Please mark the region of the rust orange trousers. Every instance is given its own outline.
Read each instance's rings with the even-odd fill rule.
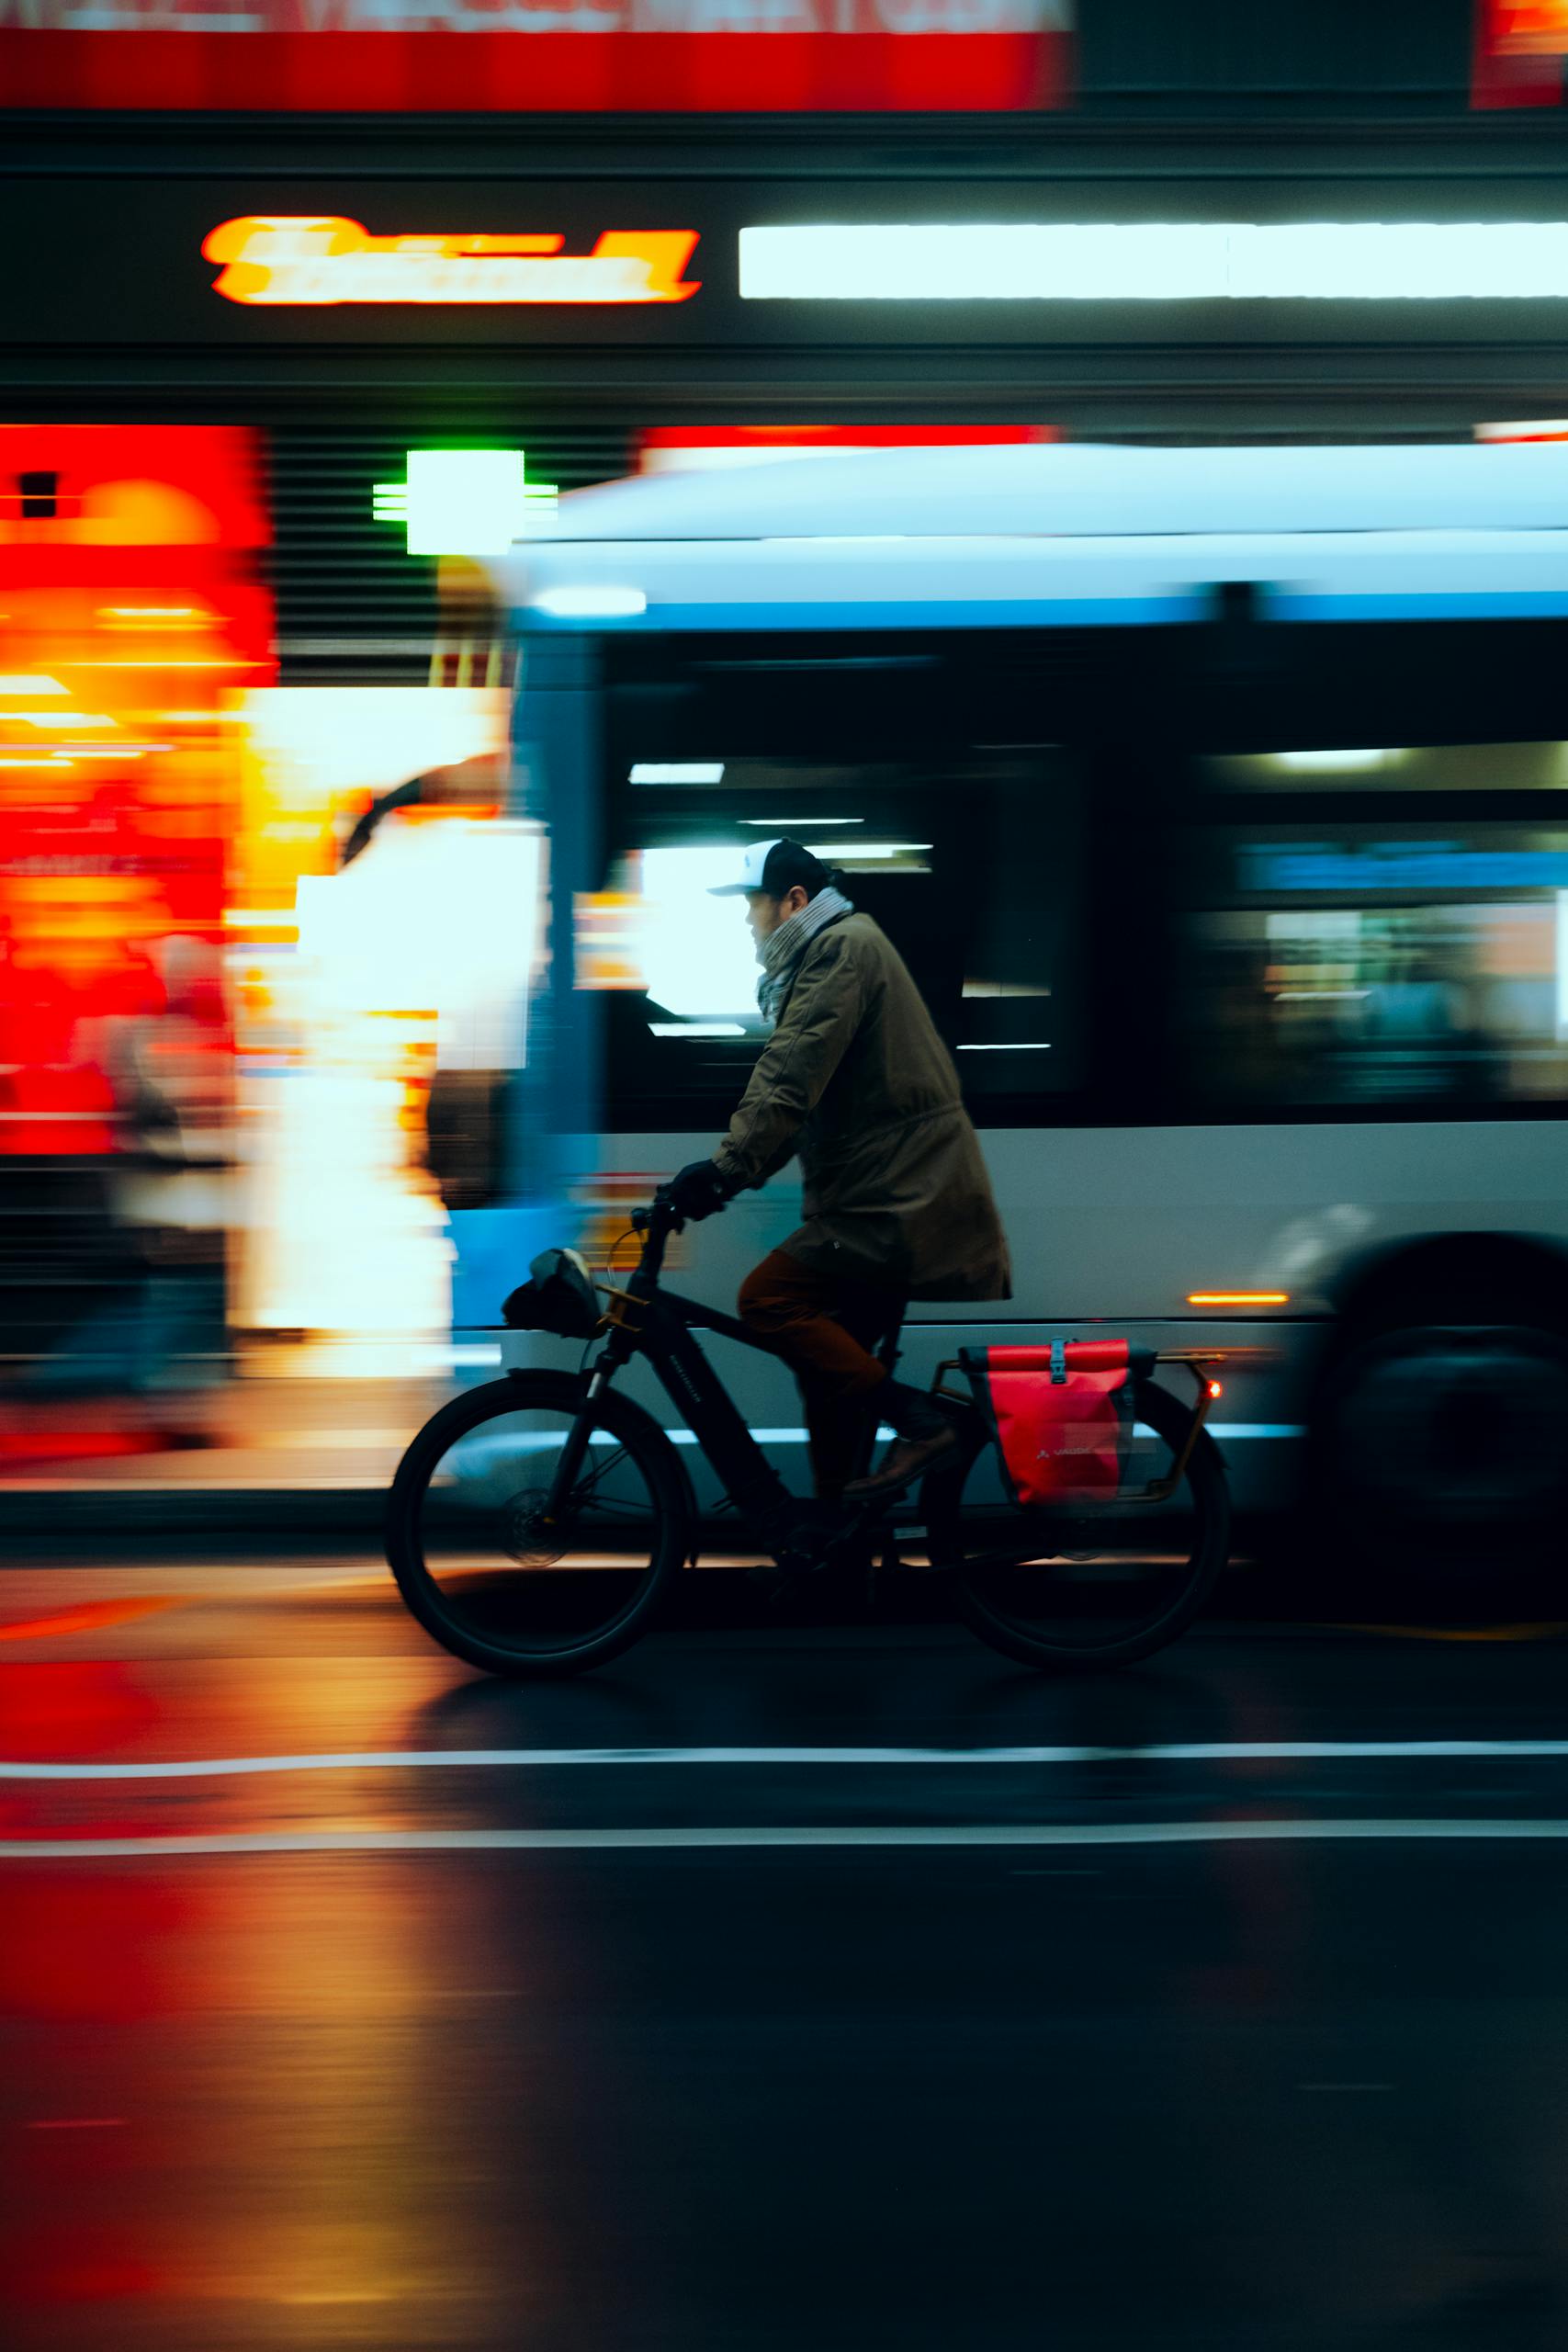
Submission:
[[[903,1311],[902,1298],[874,1286],[817,1272],[782,1250],[773,1250],[748,1275],[739,1292],[739,1315],[749,1329],[766,1339],[795,1372],[803,1397],[816,1493],[824,1499],[837,1500],[845,1484],[863,1467],[861,1456],[874,1394],[888,1375],[873,1351],[899,1325]]]

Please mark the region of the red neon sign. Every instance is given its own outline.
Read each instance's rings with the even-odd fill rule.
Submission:
[[[1475,36],[1472,86],[1472,103],[1482,109],[1560,105],[1562,97],[1562,61],[1568,54],[1568,0],[1475,0]]]
[[[1074,0],[0,0],[0,107],[379,112],[988,112],[1055,107],[1066,102],[1070,70]]]
[[[218,957],[239,785],[238,753],[221,719],[222,697],[271,677],[272,611],[258,571],[269,533],[254,438],[240,427],[45,424],[0,426],[0,1156],[80,1155],[106,1151],[118,1135],[107,1045],[118,1023],[155,1023],[175,978],[167,955],[171,941],[204,1049],[226,1060],[229,1031],[215,988],[198,995],[197,978]]]
[[[555,233],[454,233],[373,236],[357,221],[336,216],[243,216],[225,221],[209,232],[201,246],[204,257],[224,265],[213,289],[234,302],[252,305],[322,306],[344,303],[485,304],[615,304],[682,302],[699,290],[700,281],[683,279],[682,272],[698,241],[697,232],[604,232],[586,255],[564,255],[565,237]]]
[[[1061,427],[1036,424],[961,425],[926,424],[906,425],[790,424],[649,428],[639,437],[639,462],[643,471],[684,470],[760,458],[797,456],[885,447],[980,447],[1049,442],[1061,438]]]

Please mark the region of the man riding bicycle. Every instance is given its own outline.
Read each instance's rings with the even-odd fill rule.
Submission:
[[[1009,1254],[976,1135],[962,1104],[955,1069],[905,963],[879,926],[840,893],[827,868],[799,842],[785,838],[747,845],[736,877],[713,895],[743,896],[761,971],[758,1001],[774,1028],[716,1154],[682,1168],[671,1187],[671,1204],[686,1218],[703,1219],[739,1190],[760,1186],[798,1152],[805,1182],[805,1222],[750,1273],[739,1293],[740,1319],[792,1364],[803,1394],[818,1497],[852,1501],[893,1493],[912,1482],[956,1442],[950,1423],[929,1395],[890,1376],[874,1351],[899,1323],[907,1299],[986,1301],[1011,1295]],[[894,1430],[896,1442],[874,1476],[852,1477],[870,1411]]]

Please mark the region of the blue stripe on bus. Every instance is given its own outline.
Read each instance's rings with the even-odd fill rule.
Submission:
[[[834,605],[808,598],[774,602],[658,602],[639,615],[560,617],[529,608],[520,616],[526,630],[550,633],[703,631],[735,633],[799,629],[845,631],[1046,627],[1128,627],[1190,624],[1213,616],[1213,584],[1160,595],[1063,598],[868,601]],[[1499,619],[1568,616],[1568,589],[1505,591],[1325,593],[1290,590],[1261,582],[1255,583],[1261,616],[1288,622]]]
[[[1284,590],[1263,590],[1264,609],[1269,616],[1284,620],[1314,621],[1557,617],[1568,615],[1568,591],[1555,590],[1492,592],[1484,591],[1316,594]]]
[[[1190,623],[1208,616],[1212,592],[1206,588],[1152,596],[864,602],[830,604],[813,599],[771,603],[656,603],[641,614],[613,616],[558,616],[528,607],[521,616],[527,629],[552,632],[693,630],[732,632],[788,629],[866,630],[901,628],[943,629],[1021,626],[1138,626]]]

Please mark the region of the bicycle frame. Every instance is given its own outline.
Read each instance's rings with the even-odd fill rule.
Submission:
[[[645,1237],[641,1260],[624,1287],[606,1282],[596,1285],[611,1300],[601,1325],[608,1338],[590,1378],[584,1405],[558,1462],[545,1514],[547,1523],[562,1515],[582,1468],[592,1424],[594,1405],[617,1371],[639,1354],[645,1355],[717,1475],[728,1498],[754,1525],[803,1508],[769,1462],[692,1333],[708,1329],[762,1353],[779,1351],[736,1319],[659,1286],[667,1239],[678,1222],[665,1204],[658,1201],[638,1227]],[[1220,1388],[1215,1374],[1227,1362],[1269,1360],[1267,1349],[1161,1350],[1154,1361],[1185,1366],[1197,1391],[1189,1425],[1167,1476],[1111,1501],[1079,1504],[1080,1516],[1111,1515],[1166,1503],[1177,1493]],[[946,1385],[944,1376],[959,1369],[955,1358],[938,1365],[932,1392],[969,1407],[973,1398]],[[881,1351],[890,1371],[897,1352],[897,1330]]]
[[[754,1524],[801,1507],[768,1460],[694,1336],[694,1330],[710,1329],[765,1354],[778,1351],[735,1318],[659,1287],[665,1246],[676,1222],[669,1209],[658,1203],[647,1215],[642,1259],[624,1288],[605,1282],[597,1285],[611,1300],[603,1321],[607,1340],[590,1377],[584,1408],[560,1453],[545,1515],[550,1521],[561,1515],[582,1466],[592,1422],[592,1408],[618,1370],[640,1354],[647,1358],[679,1413],[690,1428],[732,1503]]]
[[[1136,1536],[1110,1554],[1103,1592],[1080,1593],[1084,1563],[1098,1560],[1101,1547],[1069,1549],[1028,1529],[999,1544],[988,1498],[964,1499],[986,1422],[967,1396],[961,1449],[932,1448],[913,1527],[896,1479],[852,1506],[795,1497],[751,1433],[698,1341],[706,1329],[779,1360],[786,1350],[730,1317],[659,1287],[667,1238],[682,1225],[664,1196],[632,1219],[644,1242],[637,1270],[622,1282],[594,1282],[574,1252],[545,1251],[505,1310],[506,1326],[588,1342],[592,1360],[574,1377],[557,1369],[510,1367],[508,1378],[447,1402],[420,1433],[400,1464],[388,1519],[389,1556],[403,1596],[418,1620],[454,1654],[494,1672],[563,1674],[603,1661],[638,1637],[682,1559],[697,1562],[696,1498],[658,1416],[607,1392],[620,1369],[644,1354],[725,1490],[776,1565],[755,1581],[775,1599],[800,1575],[914,1568],[948,1579],[957,1607],[991,1647],[1032,1667],[1129,1663],[1178,1636],[1201,1609],[1226,1559],[1230,1511],[1223,1465],[1201,1430],[1218,1351],[1170,1351],[1201,1385],[1189,1417],[1162,1388],[1143,1397],[1144,1412],[1189,1472],[1191,1524],[1168,1558]],[[479,1449],[482,1487],[462,1496],[456,1549],[437,1515],[438,1557],[427,1558],[423,1511],[451,1449],[482,1428],[530,1413],[552,1417],[555,1467]],[[611,1544],[629,1506],[601,1494],[588,1447],[605,1444],[604,1468],[627,1457],[643,1476],[633,1543],[604,1555],[595,1511],[607,1521]],[[876,1317],[884,1368],[897,1362],[899,1321]],[[632,1572],[630,1599],[621,1584],[580,1574],[604,1566]],[[878,1418],[868,1401],[856,1419],[867,1456]],[[1055,1582],[1009,1573],[1037,1566],[1064,1572]],[[493,1493],[486,1463],[509,1471]],[[518,1453],[532,1457],[539,1442],[524,1436]],[[500,1578],[484,1581],[490,1550]],[[477,1574],[479,1609],[468,1610]]]

